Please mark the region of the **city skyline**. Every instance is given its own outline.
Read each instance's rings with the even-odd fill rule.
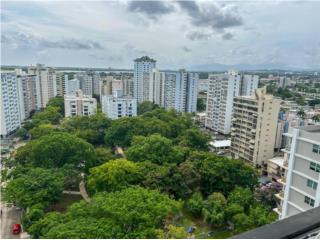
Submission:
[[[148,55],[157,60],[159,68],[178,69],[182,67],[192,70],[202,70],[222,67],[218,64],[238,66],[238,69],[259,67],[263,68],[312,69],[320,69],[320,31],[312,26],[320,20],[320,16],[316,14],[320,6],[320,2],[275,1],[271,2],[207,1],[164,1],[140,2],[136,1],[88,2],[69,1],[17,2],[2,1],[2,34],[1,38],[2,50],[2,65],[28,65],[40,62],[50,66],[73,67],[97,67],[132,68],[132,60],[143,55]]]

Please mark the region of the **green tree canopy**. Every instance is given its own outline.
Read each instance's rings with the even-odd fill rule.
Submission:
[[[36,139],[46,135],[52,134],[51,133],[59,131],[58,129],[51,124],[49,123],[45,124],[41,124],[37,126],[30,130],[30,132],[32,139]]]
[[[199,192],[195,192],[191,197],[191,198],[186,201],[185,204],[186,208],[193,216],[197,217],[201,216],[203,207],[204,207],[204,200],[201,193]]]
[[[60,107],[48,106],[44,111],[37,113],[32,117],[32,122],[37,126],[41,124],[51,123],[52,124],[58,124],[62,116],[60,112]]]
[[[49,99],[48,104],[47,102],[47,107],[51,106],[56,107],[60,108],[59,109],[60,114],[61,114],[63,117],[65,113],[63,112],[65,111],[64,108],[64,98],[60,96],[56,96],[56,97]]]
[[[244,208],[246,210],[248,210],[253,201],[253,195],[252,191],[248,188],[244,188],[236,186],[234,190],[232,191],[228,197],[228,203],[231,204],[238,204]]]
[[[224,223],[225,219],[225,215],[224,211],[227,204],[227,200],[225,199],[224,195],[218,192],[215,192],[210,195],[205,203],[203,210],[204,221],[207,223],[217,226],[221,226]]]
[[[18,149],[17,156],[21,163],[27,163],[31,164],[36,167],[51,168],[59,168],[67,164],[71,164],[76,167],[80,169],[85,169],[87,170],[92,167],[96,166],[96,156],[92,145],[79,138],[73,136],[67,133],[53,133],[49,135],[43,136],[26,144],[23,148]]]
[[[129,161],[125,159],[117,159],[115,160],[111,160],[99,166],[95,167],[90,170],[90,174],[88,178],[88,185],[90,192],[94,193],[96,192],[105,191],[109,192],[123,189],[132,185],[138,184],[142,177],[139,167],[133,162]]]
[[[158,236],[159,230],[164,229],[165,220],[171,215],[180,210],[180,204],[155,190],[149,190],[138,187],[134,188],[127,188],[121,191],[109,193],[100,193],[94,196],[91,202],[87,203],[83,201],[72,205],[66,214],[56,214],[50,213],[32,226],[30,232],[34,237],[49,238],[154,238]]]
[[[159,106],[158,105],[153,103],[149,101],[144,101],[140,103],[139,102],[137,109],[137,110],[138,115],[145,114],[143,113],[149,112],[157,108],[159,108]]]
[[[137,136],[133,138],[132,146],[126,151],[127,158],[131,160],[136,162],[140,162],[149,160],[150,161],[158,164],[171,163],[177,163],[182,161],[183,157],[183,153],[181,149],[173,145],[171,140],[164,137],[158,134],[154,134],[147,137],[141,136]]]
[[[5,201],[12,203],[18,206],[26,209],[27,208],[40,203],[44,206],[48,206],[48,204],[57,201],[60,197],[62,193],[63,189],[63,177],[61,173],[50,170],[39,168],[28,168],[27,170],[14,176],[12,180],[8,182],[3,192]]]
[[[203,150],[207,150],[208,148],[208,143],[210,139],[210,136],[207,134],[200,131],[200,130],[196,128],[193,128],[186,130],[182,136],[181,137],[180,143],[181,145],[186,147],[198,149]]]
[[[204,111],[206,109],[206,105],[204,99],[202,98],[197,98],[197,111],[200,112]]]

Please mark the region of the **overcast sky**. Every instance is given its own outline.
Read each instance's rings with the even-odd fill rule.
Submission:
[[[157,60],[158,67],[172,69],[185,67],[218,63],[225,64],[275,64],[306,68],[320,68],[320,1],[299,2],[295,1],[258,1],[243,1],[224,1],[154,1],[150,2],[134,1],[97,2],[89,1],[45,1],[41,2],[11,1],[1,1],[1,58],[2,64],[13,65],[28,65],[40,62],[50,66],[109,67],[126,68],[133,68],[133,58],[148,55]]]

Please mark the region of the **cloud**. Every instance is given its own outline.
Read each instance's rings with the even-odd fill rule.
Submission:
[[[191,50],[191,49],[185,46],[183,46],[182,49],[186,52],[190,52]]]
[[[102,45],[96,41],[86,40],[79,40],[71,38],[66,38],[55,41],[49,40],[39,37],[20,32],[13,32],[7,33],[2,34],[1,38],[1,42],[10,46],[14,48],[20,48],[43,49],[60,49],[81,50],[104,49]]]
[[[194,1],[177,1],[181,9],[185,11],[191,19],[191,23],[195,26],[199,27],[209,27],[214,30],[223,30],[227,28],[240,26],[243,25],[243,21],[240,15],[236,6],[226,4],[222,5],[218,5],[214,3],[210,3],[199,5]]]
[[[231,33],[226,33],[222,35],[222,38],[225,40],[230,40],[235,36]]]
[[[146,15],[155,21],[159,16],[164,15],[170,13],[174,11],[174,9],[173,5],[167,2],[163,1],[130,1],[127,6],[127,10],[133,12],[137,12],[142,13]]]
[[[212,34],[213,33],[207,33],[199,31],[192,31],[194,32],[190,32],[186,34],[186,37],[191,40],[207,40],[211,38]]]

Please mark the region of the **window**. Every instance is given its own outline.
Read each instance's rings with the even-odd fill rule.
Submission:
[[[309,197],[305,196],[304,202],[309,205],[309,206],[314,207],[314,205],[315,201]]]
[[[313,152],[319,154],[320,154],[320,145],[314,144],[313,145]]]
[[[317,189],[317,183],[309,179],[307,181],[307,186],[315,190]]]
[[[320,172],[320,164],[318,164],[314,162],[310,162],[310,169],[316,172]]]

